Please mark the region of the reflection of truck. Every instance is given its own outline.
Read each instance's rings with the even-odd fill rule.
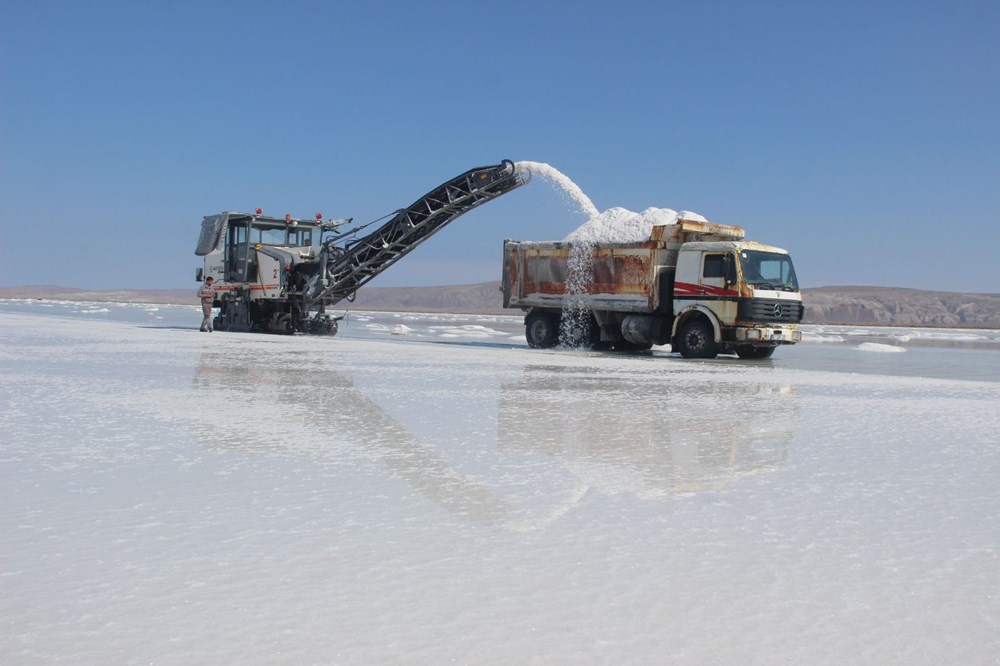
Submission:
[[[447,181],[406,208],[395,211],[390,220],[362,238],[356,236],[366,225],[344,231],[339,228],[352,220],[324,221],[319,213],[316,221],[266,217],[259,208],[255,214],[229,212],[205,217],[195,254],[204,257],[204,266],[197,271],[198,281],[210,276],[215,280],[216,304],[221,309],[214,326],[219,330],[229,330],[292,333],[298,332],[337,333],[337,320],[324,311],[343,300],[353,300],[356,290],[396,262],[458,216],[527,182],[531,175],[517,172],[512,162],[505,161],[498,165],[475,168]]]
[[[799,409],[793,386],[767,381],[702,381],[695,387],[651,371],[644,378],[596,374],[593,367],[526,366],[520,380],[502,384],[497,425],[497,448],[501,452],[552,456],[586,484],[610,495],[625,492],[647,497],[721,489],[733,486],[740,478],[773,472],[784,465],[799,425]],[[657,396],[656,404],[642,406],[651,389]],[[625,414],[621,405],[633,406]]]
[[[720,353],[735,353],[742,358],[769,358],[778,344],[793,344],[802,338],[797,326],[804,311],[791,257],[784,250],[745,240],[743,228],[683,219],[674,224],[654,226],[649,240],[635,243],[505,242],[502,287],[505,306],[525,309],[526,338],[531,347],[552,347],[560,342],[560,327],[568,318],[583,315],[583,323],[572,327],[563,326],[562,343],[628,350],[648,349],[654,344],[669,344],[686,358],[711,358]],[[567,290],[573,269],[583,264],[588,277],[585,288]]]

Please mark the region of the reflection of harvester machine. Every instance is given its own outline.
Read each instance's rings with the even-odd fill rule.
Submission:
[[[338,319],[325,311],[343,300],[352,301],[357,290],[460,215],[526,183],[529,175],[516,172],[514,164],[506,160],[499,165],[474,168],[442,184],[406,208],[396,211],[390,220],[362,238],[357,235],[369,224],[346,229],[353,220],[324,220],[318,213],[315,220],[263,217],[259,208],[255,214],[229,212],[205,217],[195,255],[204,256],[204,267],[197,270],[198,281],[210,276],[216,281],[216,305],[221,308],[214,325],[219,330],[289,333],[304,332],[336,334]]]

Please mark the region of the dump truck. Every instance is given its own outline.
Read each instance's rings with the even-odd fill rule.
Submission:
[[[654,225],[647,241],[622,243],[504,241],[501,288],[504,307],[525,310],[525,335],[529,346],[537,348],[588,345],[598,349],[647,350],[653,346],[669,344],[685,358],[707,358],[734,353],[744,359],[767,359],[779,345],[793,344],[801,340],[802,301],[791,257],[785,250],[745,239],[743,227],[682,219],[673,224]],[[573,273],[582,271],[588,278],[583,286],[574,284]]]
[[[530,181],[530,172],[518,171],[509,159],[499,164],[474,168],[441,184],[410,205],[386,216],[389,220],[362,236],[362,230],[385,219],[354,227],[352,219],[326,219],[319,213],[312,219],[269,217],[259,207],[252,213],[230,211],[204,217],[195,255],[203,257],[203,266],[196,268],[196,281],[214,278],[215,304],[220,310],[213,323],[216,330],[263,332],[337,334],[339,317],[327,311],[342,301],[352,301],[358,289],[391,266],[459,216]]]

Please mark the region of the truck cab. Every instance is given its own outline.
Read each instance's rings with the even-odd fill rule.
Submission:
[[[682,354],[695,357],[710,357],[721,351],[734,352],[745,358],[765,358],[770,356],[777,345],[797,342],[802,338],[797,326],[803,315],[801,296],[791,257],[785,250],[751,241],[685,243],[678,252],[673,294],[674,319],[671,338]]]
[[[801,341],[798,325],[804,311],[792,259],[786,250],[744,239],[743,227],[682,219],[673,224],[654,225],[647,241],[596,243],[505,241],[501,288],[505,306],[525,309],[526,340],[531,347],[588,345],[594,348],[639,351],[666,344],[686,358],[712,358],[721,353],[733,353],[747,359],[769,359],[777,346]],[[570,289],[573,266],[586,266],[587,284]]]

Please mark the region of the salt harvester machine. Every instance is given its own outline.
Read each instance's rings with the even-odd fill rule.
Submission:
[[[213,324],[217,330],[292,333],[300,332],[336,334],[338,318],[325,311],[343,300],[352,301],[358,289],[377,276],[459,216],[522,185],[530,180],[530,172],[516,170],[514,163],[506,159],[498,165],[473,168],[435,188],[409,206],[392,213],[389,221],[362,237],[360,232],[381,220],[352,228],[353,219],[325,219],[318,213],[314,220],[266,217],[259,208],[255,213],[225,212],[204,218],[195,254],[204,257],[204,266],[197,269],[196,280],[214,278],[215,306],[221,309]]]

